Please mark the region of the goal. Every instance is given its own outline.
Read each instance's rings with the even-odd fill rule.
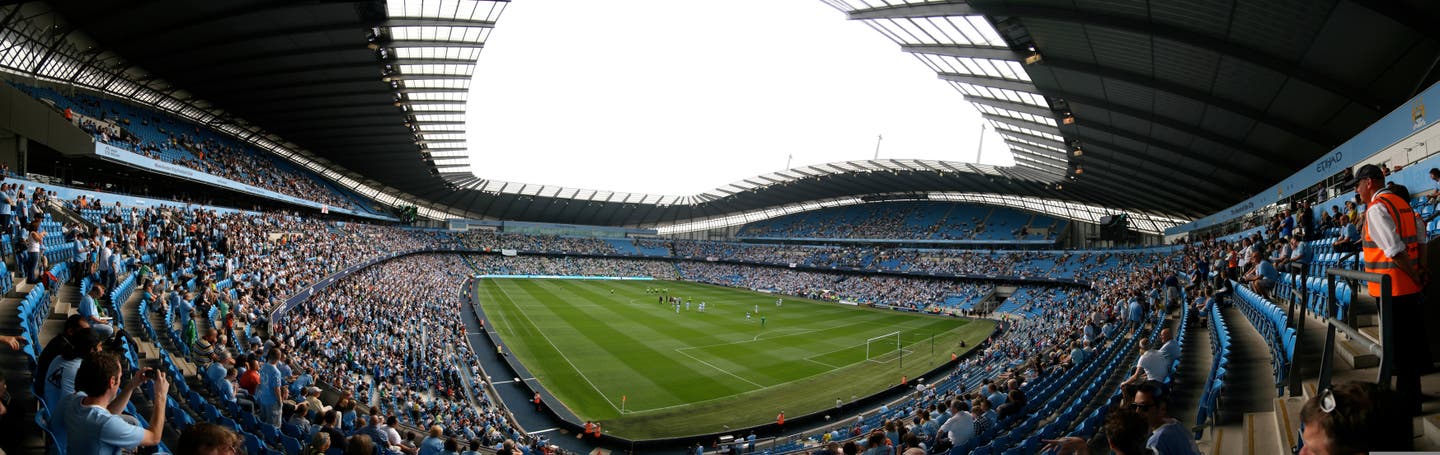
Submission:
[[[903,355],[908,354],[910,351],[904,348],[901,337],[901,332],[897,331],[883,335],[866,339],[866,360],[871,362],[882,363],[889,363],[898,359]]]

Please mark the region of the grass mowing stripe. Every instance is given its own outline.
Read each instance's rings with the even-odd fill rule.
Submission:
[[[792,415],[831,408],[835,399],[862,396],[896,383],[902,373],[913,377],[945,361],[963,338],[973,346],[989,334],[993,323],[860,308],[787,297],[784,307],[773,306],[778,296],[704,284],[656,281],[500,280],[493,286],[511,290],[514,305],[534,322],[526,337],[502,332],[520,344],[536,344],[536,350],[514,350],[528,366],[535,362],[551,369],[573,368],[552,353],[546,358],[523,358],[544,351],[546,342],[534,331],[543,330],[599,388],[587,388],[553,374],[540,379],[581,418],[603,420],[610,433],[633,438],[670,437],[768,422],[779,409]],[[907,353],[900,364],[891,350],[888,363],[865,362],[865,339],[900,330]],[[646,288],[668,289],[670,294],[710,303],[706,314],[694,307],[677,315],[671,306],[657,302],[660,296],[645,293]],[[620,415],[594,394],[628,392],[628,413]],[[762,329],[757,318],[747,322],[743,315],[758,308],[769,324]],[[838,351],[833,362],[817,362],[818,356]],[[722,390],[706,380],[732,384],[732,390]],[[937,332],[932,353],[929,333]]]
[[[608,317],[603,306],[595,305],[581,308],[550,292],[541,285],[531,282],[520,282],[519,287],[538,297],[546,297],[552,308],[559,309],[554,314],[579,329],[572,333],[610,354],[607,358],[597,356],[581,360],[581,364],[601,373],[609,373],[607,382],[613,382],[611,394],[637,395],[637,404],[647,398],[654,399],[652,403],[668,405],[695,399],[706,394],[728,395],[749,389],[748,385],[732,384],[711,375],[696,375],[677,353],[657,349],[629,334],[642,328],[628,320]],[[660,383],[681,377],[687,378],[692,387],[678,390]],[[641,387],[637,390],[614,390],[614,387],[634,386],[653,381],[662,387]],[[619,364],[627,366],[628,370],[617,368],[606,368],[607,364]],[[622,324],[627,330],[616,330],[615,324]]]
[[[711,331],[701,330],[677,324],[675,318],[687,317],[696,318],[704,316],[696,311],[683,314],[667,311],[663,312],[665,317],[661,317],[650,311],[635,311],[627,305],[607,298],[605,294],[589,289],[597,286],[588,286],[589,282],[573,282],[570,287],[560,286],[568,293],[577,297],[595,300],[612,300],[612,304],[620,309],[603,306],[596,309],[605,311],[617,320],[626,320],[633,328],[635,335],[647,339],[668,339],[685,340],[689,342],[717,342],[722,341]],[[765,384],[758,383],[727,369],[685,352],[683,347],[676,347],[675,352],[731,377],[736,378],[754,387],[764,387]],[[658,303],[653,306],[666,307]],[[592,316],[597,313],[591,310]],[[577,286],[582,289],[572,289]]]
[[[732,354],[727,356],[698,356],[693,352],[687,352],[688,347],[676,347],[676,351],[726,375],[738,378],[755,387],[762,387],[795,379],[796,375],[806,376],[823,372],[815,369],[800,371],[793,367],[782,369],[777,367],[788,363],[796,355],[805,354],[803,350],[791,352],[794,348],[775,349],[776,344],[769,347],[755,345],[738,345],[731,344]],[[711,334],[720,331],[691,329],[681,324],[707,320],[706,315],[694,311],[677,313],[663,309],[669,306],[656,303],[664,314],[655,315],[654,310],[629,314],[627,320],[641,323],[633,329],[650,339],[668,339],[683,340],[688,344],[702,343],[709,344],[719,340]],[[709,322],[719,329],[733,330],[738,318],[725,326]],[[586,292],[576,297],[605,298],[604,294]],[[587,288],[592,283],[576,283]],[[788,374],[776,375],[776,371],[782,371]]]
[[[593,381],[575,366],[574,362],[570,360],[560,348],[556,346],[546,333],[533,323],[522,307],[516,306],[517,313],[524,318],[557,354],[569,364],[571,368],[593,388],[602,396],[609,405],[617,411],[620,409],[607,397],[600,390]],[[503,287],[499,287],[501,293],[514,305],[514,301]]]
[[[796,364],[794,359],[802,359],[813,354],[816,350],[849,348],[869,337],[847,333],[856,332],[867,335],[866,330],[882,334],[882,327],[888,329],[888,323],[907,323],[915,317],[890,313],[876,313],[850,310],[847,324],[831,324],[814,335],[799,335],[788,341],[774,340],[755,342],[755,338],[726,343],[724,349],[698,350],[679,348],[679,352],[700,361],[708,366],[725,371],[727,375],[745,378],[747,382],[762,387],[782,383],[825,372],[836,367],[836,363]],[[665,310],[667,318],[650,319],[640,330],[645,331],[675,323],[673,311]],[[583,281],[572,283],[587,288],[604,288],[607,282]],[[735,318],[731,323],[717,328],[732,330],[743,319]],[[812,307],[792,305],[791,312]],[[763,334],[756,321],[752,320],[749,325]],[[605,298],[606,294],[589,294],[589,298]],[[772,307],[766,311],[783,313],[783,308],[777,309]],[[803,322],[813,324],[826,322],[807,319]],[[754,310],[759,304],[746,305],[747,310]],[[878,325],[874,319],[878,316],[884,318]],[[670,307],[656,303],[661,309]],[[698,340],[686,339],[693,344]],[[691,315],[683,314],[677,317],[687,317]]]

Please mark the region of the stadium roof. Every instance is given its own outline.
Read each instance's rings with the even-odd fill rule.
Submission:
[[[1076,202],[1177,218],[1202,217],[1260,191],[1322,155],[1434,81],[1440,43],[1433,28],[1440,6],[1419,0],[1161,1],[986,0],[962,1],[822,0],[895,42],[963,94],[1006,139],[1018,165],[1004,168],[915,160],[890,160],[834,163],[766,174],[692,196],[645,195],[486,180],[469,172],[463,140],[463,98],[476,57],[506,2],[462,0],[408,0],[325,3],[137,1],[95,2],[52,0],[0,8],[10,43],[22,29],[33,47],[20,65],[15,50],[1,56],[0,66],[53,80],[69,81],[163,106],[167,98],[208,114],[197,116],[243,137],[268,139],[327,168],[327,175],[391,203],[391,196],[419,198],[433,208],[468,217],[629,226],[664,226],[831,198],[927,191],[1000,194]],[[74,67],[59,72],[57,60]]]

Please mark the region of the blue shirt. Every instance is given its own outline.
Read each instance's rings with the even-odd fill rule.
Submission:
[[[1146,446],[1155,449],[1157,453],[1169,455],[1198,455],[1199,451],[1193,439],[1192,434],[1177,421],[1169,418],[1169,422],[1153,431],[1147,440]]]
[[[67,449],[67,453],[112,455],[122,453],[122,450],[138,447],[145,437],[146,433],[145,429],[128,423],[118,415],[113,414],[101,407],[83,405],[80,399],[73,398],[67,403],[69,407],[64,410],[64,418],[69,429]]]
[[[266,363],[260,367],[260,383],[257,389],[256,398],[257,402],[265,404],[273,404],[279,402],[279,398],[275,393],[275,389],[282,386],[282,377],[278,369],[274,364]]]
[[[1134,300],[1132,299],[1129,304],[1128,311],[1129,316],[1128,320],[1132,322],[1140,322],[1143,318],[1143,307],[1138,300]]]
[[[213,390],[223,393],[223,389],[229,389],[231,388],[225,379],[226,375],[226,368],[219,362],[214,362],[205,369],[204,376],[207,383]]]
[[[308,387],[314,383],[313,378],[310,374],[306,373],[297,377],[295,381],[289,385],[292,396],[300,396],[304,388]]]
[[[1302,242],[1297,244],[1297,246],[1292,249],[1290,259],[1306,264],[1312,262],[1313,256],[1311,250],[1307,247],[1305,243]]]
[[[82,296],[77,312],[82,318],[89,319],[96,316],[95,300],[87,294]]]
[[[1351,241],[1359,241],[1360,237],[1358,225],[1354,223],[1347,223],[1341,231],[1341,237]]]
[[[444,441],[439,438],[433,437],[426,437],[422,442],[417,455],[438,455],[444,453]]]
[[[1267,260],[1261,260],[1258,266],[1258,273],[1262,278],[1277,281],[1279,278],[1279,274],[1271,262]]]
[[[62,446],[68,445],[68,434],[65,410],[69,409],[73,404],[77,403],[87,395],[83,392],[76,392],[62,396],[57,403],[46,403],[51,410],[52,416],[49,421],[49,428],[55,440]]]
[[[43,397],[47,405],[51,407],[58,406],[65,397],[75,392],[75,375],[82,361],[81,356],[71,360],[59,357],[50,364],[45,375],[46,386]]]
[[[192,303],[182,298],[177,298],[172,307],[175,313],[175,318],[178,322],[185,323],[189,321],[192,317],[192,312],[194,307]]]

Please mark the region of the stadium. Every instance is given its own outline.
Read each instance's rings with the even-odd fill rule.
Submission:
[[[701,192],[617,191],[636,182],[614,177],[596,185],[496,178],[472,132],[504,129],[500,99],[479,81],[506,68],[478,63],[508,34],[525,37],[524,8],[547,0],[175,1],[44,0],[0,3],[0,453],[501,454],[995,454],[1070,453],[1260,454],[1440,451],[1440,312],[1428,270],[1440,226],[1440,158],[1427,144],[1440,135],[1440,5],[1414,0],[816,0],[702,7],[700,15],[764,15],[805,8],[904,60],[877,66],[919,77],[880,85],[941,87],[920,102],[969,115],[938,129],[974,132],[949,141],[946,158],[884,155],[879,134],[869,159],[779,159],[742,179],[713,181],[724,161],[748,161],[690,141],[663,161],[581,150],[560,160],[515,152],[508,157],[557,177],[589,155],[703,184]],[[830,109],[865,121],[906,115],[846,112],[865,98],[895,98],[877,87],[850,87]],[[534,136],[585,136],[557,109]],[[805,137],[799,121],[724,131],[742,141],[764,130]],[[809,54],[809,24],[771,46]],[[787,116],[797,96],[750,108]],[[632,74],[660,91],[674,73]],[[575,54],[602,54],[597,41],[564,43]],[[587,68],[563,76],[577,79],[625,69]]]

